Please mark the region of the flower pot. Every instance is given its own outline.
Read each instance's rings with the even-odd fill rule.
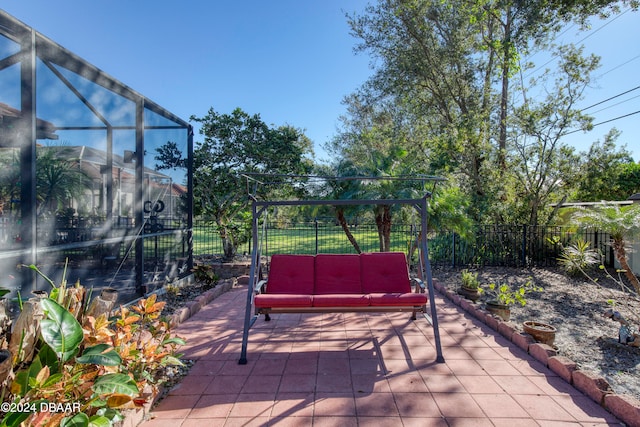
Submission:
[[[524,321],[523,326],[524,332],[530,335],[538,342],[552,346],[554,342],[555,338],[555,334],[557,330],[554,326],[546,324],[541,322],[533,321]]]
[[[502,304],[496,301],[486,301],[486,308],[489,312],[497,315],[504,321],[510,321],[510,308],[508,305]]]
[[[469,288],[463,286],[459,288],[457,292],[462,296],[474,302],[476,302],[479,298],[479,290],[476,288]]]

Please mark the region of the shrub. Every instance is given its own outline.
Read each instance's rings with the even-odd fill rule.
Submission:
[[[12,337],[15,377],[2,401],[26,410],[6,414],[0,426],[37,425],[110,426],[121,419],[121,409],[136,408],[144,403],[143,391],[149,386],[156,386],[159,372],[167,365],[181,364],[176,348],[185,343],[182,339],[171,335],[168,322],[160,316],[165,302],[157,302],[155,294],[139,301],[129,308],[120,307],[116,316],[109,317],[107,313],[89,315],[87,308],[88,296],[80,284],[67,288],[66,283],[56,286],[49,279],[52,289],[47,296],[29,301],[36,314],[30,322],[17,321],[16,325],[31,324],[28,331],[39,331],[37,339],[27,343],[25,330],[14,330]],[[32,345],[34,349],[25,349],[27,345]]]
[[[597,250],[590,248],[590,244],[582,239],[578,239],[575,243],[563,248],[558,260],[560,266],[568,275],[576,277],[581,275],[585,272],[592,270],[598,265],[600,264],[600,255]]]

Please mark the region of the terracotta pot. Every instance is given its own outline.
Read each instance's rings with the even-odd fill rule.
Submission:
[[[486,301],[486,308],[489,312],[497,315],[504,321],[510,321],[510,308],[508,305],[502,304],[496,301]]]
[[[532,336],[538,342],[552,346],[554,342],[557,329],[553,326],[541,322],[533,321],[524,321],[523,326],[524,332]]]
[[[459,288],[457,292],[462,296],[474,302],[478,300],[480,295],[478,289],[470,288],[468,288],[463,286]]]

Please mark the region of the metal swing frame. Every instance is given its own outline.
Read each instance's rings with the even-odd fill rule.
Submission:
[[[421,199],[379,199],[357,200],[296,200],[260,201],[251,195],[252,201],[252,249],[249,284],[247,292],[243,336],[239,364],[246,364],[249,331],[259,316],[255,312],[254,302],[255,290],[261,275],[260,263],[261,257],[258,235],[259,219],[269,207],[278,206],[350,206],[373,205],[406,205],[413,206],[420,215],[421,225],[420,241],[418,246],[419,252],[419,267],[422,279],[426,281],[430,311],[431,315],[422,313],[433,328],[437,356],[435,360],[439,363],[445,363],[440,338],[432,274],[428,253],[427,229],[428,219],[428,200],[432,195],[428,191]]]

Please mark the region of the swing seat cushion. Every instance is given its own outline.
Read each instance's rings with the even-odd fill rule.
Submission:
[[[314,290],[314,271],[315,257],[312,255],[294,255],[278,254],[272,256],[268,282],[267,283],[267,294],[313,295]]]
[[[315,280],[314,295],[335,294],[363,294],[360,277],[360,257],[356,254],[317,254],[315,260]]]
[[[360,255],[362,283],[364,293],[411,293],[411,287],[408,268],[405,255],[400,252],[388,252],[384,253],[364,253]]]
[[[405,255],[401,252],[345,254],[291,255],[273,255],[265,291],[254,297],[255,308],[275,312],[279,309],[291,311],[305,308],[331,311],[332,308],[341,311],[352,309],[356,311],[366,308],[370,311],[376,308],[389,308],[418,309],[427,303],[427,295],[416,288],[416,292],[412,292],[410,278]]]

